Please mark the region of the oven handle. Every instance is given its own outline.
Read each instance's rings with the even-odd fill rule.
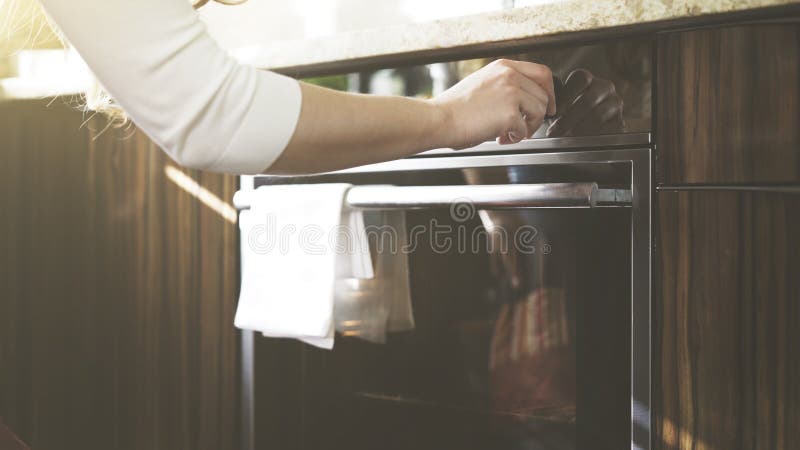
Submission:
[[[370,185],[354,186],[348,191],[346,198],[348,206],[360,209],[421,209],[445,207],[461,204],[467,204],[479,209],[536,208],[589,208],[601,206],[630,206],[632,201],[631,191],[624,189],[600,189],[595,182],[574,183],[479,185],[415,186]],[[232,201],[237,209],[250,209],[252,191],[237,191]]]

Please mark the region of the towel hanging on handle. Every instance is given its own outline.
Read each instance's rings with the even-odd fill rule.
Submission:
[[[364,234],[363,219],[360,212],[344,209],[344,200],[350,184],[265,185],[252,192],[250,209],[240,214],[240,226],[242,234],[242,285],[234,324],[239,328],[258,331],[267,336],[298,339],[321,348],[332,349],[334,341],[334,295],[335,279],[343,277],[369,278],[373,276],[371,258]]]

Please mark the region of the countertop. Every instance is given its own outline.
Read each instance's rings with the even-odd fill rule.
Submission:
[[[267,43],[240,50],[236,56],[244,62],[265,69],[293,68],[302,72],[303,67],[315,66],[322,67],[341,61],[364,60],[389,55],[410,54],[434,50],[439,51],[488,44],[550,37],[572,33],[703,17],[800,3],[795,0],[616,0],[566,0],[535,6],[519,7],[496,12],[435,21],[347,32],[321,38],[293,41]]]

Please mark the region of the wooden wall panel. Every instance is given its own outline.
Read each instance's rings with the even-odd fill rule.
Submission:
[[[773,24],[732,27],[666,34],[658,38],[658,53],[656,141],[659,153],[657,181],[668,184],[693,183],[787,183],[800,181],[800,24]]]
[[[238,387],[236,334],[232,321],[237,291],[237,231],[229,209],[213,210],[175,182],[183,179],[189,191],[202,187],[228,204],[236,187],[236,177],[177,169],[143,134],[132,127],[108,130],[95,139],[89,129],[103,126],[103,120],[92,120],[84,128],[81,114],[57,100],[48,108],[43,101],[0,102],[0,367],[0,417],[36,450],[117,450],[232,449],[238,445]]]
[[[672,192],[658,194],[659,272],[654,309],[654,373],[653,388],[655,449],[743,449],[784,450],[795,449],[800,441],[800,316],[800,239],[796,231],[800,215],[800,195],[726,192]]]

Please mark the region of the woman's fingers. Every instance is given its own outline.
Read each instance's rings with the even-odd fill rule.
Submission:
[[[497,142],[501,144],[507,144],[516,143],[528,137],[528,125],[518,105],[516,111],[509,112],[506,122],[506,127],[498,135]]]
[[[521,74],[519,74],[514,80],[522,91],[535,98],[544,105],[549,105],[549,97],[547,91],[537,83]]]
[[[547,113],[549,102],[549,97],[547,91],[531,79],[516,71],[511,80],[515,85],[516,89],[512,91],[512,106],[516,104],[521,116],[525,123],[527,130],[522,138],[528,138],[532,136],[542,123]]]
[[[547,105],[547,115],[555,115],[557,110],[556,105],[556,100],[554,92],[553,77],[552,72],[547,66],[530,62],[522,61],[499,60],[506,64],[517,71],[525,77],[534,82],[544,90],[547,95],[548,100]]]
[[[509,120],[509,124],[508,143],[516,143],[523,139],[530,138],[542,124],[547,113],[547,102],[546,93],[540,87],[538,93],[535,88],[529,86],[528,88],[535,93],[533,94],[526,90],[519,87],[511,105],[512,109],[516,106],[516,115],[513,109]],[[505,140],[499,140],[500,143],[506,143]]]
[[[508,111],[507,123],[508,133],[499,133],[498,142],[502,144],[515,143],[532,136],[541,124],[549,109],[553,109],[552,96],[552,75],[549,78],[551,93],[535,81],[519,71],[516,62],[502,62],[497,65],[502,66],[507,73]],[[545,68],[547,72],[539,71],[546,75],[550,70]]]
[[[521,92],[520,109],[527,126],[528,131],[524,138],[530,138],[542,124],[547,113],[547,103],[542,101],[540,95],[532,95],[524,90]]]
[[[470,75],[434,99],[433,103],[441,107],[448,126],[445,140],[454,148],[461,148],[491,139],[495,139],[502,144],[515,143],[530,136],[540,125],[545,115],[550,110],[555,111],[552,74],[547,67],[532,63],[525,63],[506,60],[497,60]]]

